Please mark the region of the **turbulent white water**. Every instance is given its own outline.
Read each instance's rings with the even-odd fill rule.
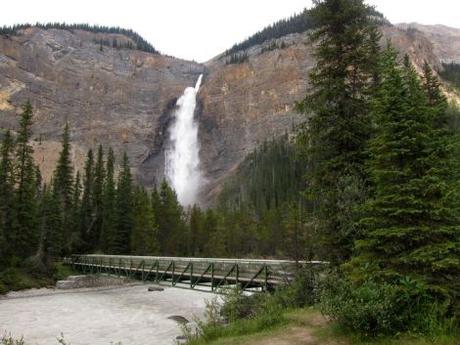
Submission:
[[[200,75],[195,86],[186,88],[183,95],[177,101],[177,109],[174,114],[174,122],[170,128],[170,148],[166,151],[165,174],[170,183],[176,192],[180,203],[185,206],[191,205],[197,201],[198,192],[204,181],[200,169],[198,130],[198,125],[194,118],[194,113],[196,106],[196,97],[201,84],[202,75]]]

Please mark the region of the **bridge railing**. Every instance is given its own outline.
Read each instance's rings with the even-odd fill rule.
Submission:
[[[324,265],[324,262],[316,261],[265,260],[261,259],[232,259],[210,258],[169,257],[141,256],[100,255],[74,255],[70,258],[66,258],[65,262],[86,273],[107,273],[123,275],[144,281],[152,280],[158,283],[167,281],[173,286],[187,284],[191,289],[200,286],[205,286],[213,291],[217,290],[227,285],[238,285],[245,290],[249,289],[267,291],[278,285],[290,282],[300,267]]]

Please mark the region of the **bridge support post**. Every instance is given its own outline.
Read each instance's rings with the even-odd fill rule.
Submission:
[[[240,265],[236,264],[236,269],[235,267],[236,271],[235,274],[236,280],[236,285],[238,290],[239,288],[239,266]]]
[[[268,290],[268,269],[267,265],[264,264],[264,291],[267,292]]]
[[[214,289],[214,263],[211,263],[211,290],[213,293]]]
[[[159,283],[159,260],[156,260],[156,266],[155,281],[157,283]]]
[[[194,288],[193,279],[193,262],[190,262],[190,288],[192,289]]]

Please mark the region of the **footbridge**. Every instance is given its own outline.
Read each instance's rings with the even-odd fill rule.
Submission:
[[[299,269],[308,266],[320,266],[326,263],[318,261],[261,260],[257,259],[228,259],[206,258],[168,257],[144,256],[96,255],[73,255],[63,262],[86,274],[104,273],[127,277],[144,281],[150,281],[180,287],[187,287],[193,289],[201,289],[209,291],[217,291],[227,286],[239,286],[242,290],[257,291],[268,291],[273,289],[278,285],[290,283]]]

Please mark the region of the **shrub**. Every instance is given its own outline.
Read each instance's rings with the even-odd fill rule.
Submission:
[[[441,309],[423,284],[410,278],[403,278],[396,284],[377,282],[369,279],[359,284],[354,284],[343,278],[333,275],[324,284],[321,295],[320,308],[323,314],[345,327],[369,337],[384,335],[394,335],[401,332],[408,332],[426,334],[445,332],[447,323],[443,319],[443,314]]]
[[[319,289],[318,289],[320,277],[320,268],[310,267],[303,268],[298,271],[294,280],[289,285],[282,287],[276,291],[273,296],[277,304],[286,308],[301,308],[313,305],[317,303],[319,298]]]
[[[11,335],[5,334],[0,338],[0,345],[25,345],[25,342],[23,338],[18,339],[14,339]]]

